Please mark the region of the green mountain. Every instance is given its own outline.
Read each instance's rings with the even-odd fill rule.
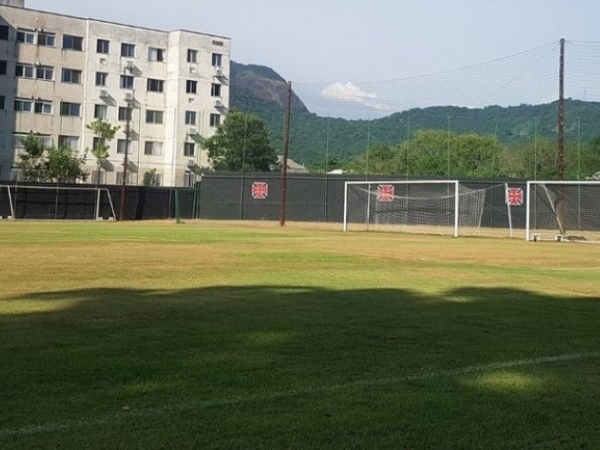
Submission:
[[[500,142],[508,144],[544,138],[556,139],[558,116],[558,102],[538,105],[500,106],[489,106],[482,108],[468,108],[452,106],[441,106],[412,109],[374,120],[352,120],[322,117],[310,112],[297,95],[292,95],[292,121],[290,143],[290,158],[309,166],[336,158],[340,160],[348,159],[365,152],[367,148],[380,143],[393,144],[406,140],[418,130],[427,129],[445,130],[455,133],[472,133],[497,136]],[[232,63],[231,78],[231,107],[258,115],[264,120],[271,134],[273,143],[280,151],[283,146],[284,128],[288,90],[287,82],[269,67]],[[565,139],[569,142],[584,143],[600,135],[600,103],[568,99],[565,103]]]

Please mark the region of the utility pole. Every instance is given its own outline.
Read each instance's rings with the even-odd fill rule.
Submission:
[[[120,210],[119,217],[119,221],[124,221],[124,215],[126,199],[126,189],[128,169],[128,158],[130,135],[130,124],[132,112],[132,101],[127,99],[126,117],[125,140],[125,144],[123,166],[123,173],[121,191]]]
[[[287,197],[287,172],[289,148],[291,118],[292,84],[291,80],[288,84],[288,92],[285,133],[284,138],[284,152],[282,160],[282,198],[281,209],[280,226],[284,227],[286,219]]]

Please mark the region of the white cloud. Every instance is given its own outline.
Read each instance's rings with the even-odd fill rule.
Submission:
[[[350,82],[344,83],[340,82],[336,82],[325,87],[321,93],[326,98],[334,100],[358,103],[380,110],[390,110],[390,107],[379,102],[377,102],[377,94],[372,92],[366,92],[362,90],[357,86]]]
[[[322,90],[322,95],[327,98],[346,101],[350,101],[362,103],[369,99],[374,99],[378,96],[374,93],[368,93],[363,91],[351,82],[344,83],[336,82],[336,83],[329,85]]]

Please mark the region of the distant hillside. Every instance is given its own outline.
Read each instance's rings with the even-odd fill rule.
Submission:
[[[292,121],[290,155],[293,159],[307,165],[323,162],[327,158],[347,159],[366,151],[367,147],[379,143],[394,144],[405,140],[417,130],[422,129],[448,130],[457,133],[495,134],[501,142],[506,143],[533,140],[537,137],[556,139],[558,109],[557,102],[540,105],[523,105],[507,107],[493,106],[482,108],[466,108],[451,106],[443,106],[409,110],[371,121],[320,117],[310,112],[294,93],[292,100]],[[257,115],[265,120],[275,146],[281,150],[283,140],[287,87],[286,81],[273,70],[266,67],[233,63],[231,75],[231,106]],[[567,140],[584,143],[600,134],[600,103],[566,100],[565,135]]]
[[[232,107],[252,112],[258,105],[263,104],[267,107],[272,107],[277,106],[282,109],[287,108],[288,90],[288,85],[286,81],[274,71],[268,67],[256,65],[245,65],[232,62],[231,71]],[[293,93],[292,100],[292,109],[296,112],[308,112],[308,110],[301,100]]]

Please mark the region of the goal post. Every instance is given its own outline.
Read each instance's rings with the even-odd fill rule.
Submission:
[[[362,230],[399,231],[416,233],[439,234],[457,236],[479,230],[483,213],[486,189],[471,189],[464,186],[457,180],[411,180],[395,181],[345,181],[344,195],[343,231]]]
[[[111,194],[108,188],[92,187],[76,187],[25,185],[0,185],[0,217],[10,219],[68,219],[91,220],[117,220]]]
[[[528,181],[526,195],[527,199],[526,228],[525,240],[585,241],[600,242],[600,181]]]

